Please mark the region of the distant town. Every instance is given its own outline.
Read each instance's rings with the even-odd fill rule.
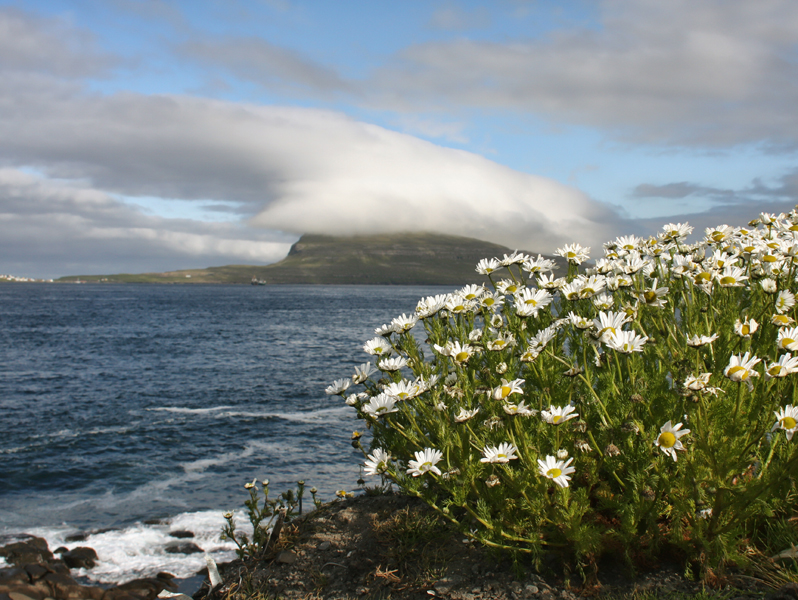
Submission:
[[[53,279],[38,279],[5,274],[0,274],[0,282],[40,282],[38,283],[47,282],[53,282]]]

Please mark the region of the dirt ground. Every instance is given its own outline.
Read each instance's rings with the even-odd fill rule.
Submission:
[[[601,597],[610,594],[616,598],[636,589],[649,597],[676,598],[689,597],[702,591],[702,585],[683,579],[675,565],[639,574],[631,581],[620,566],[605,560],[600,572],[601,587],[566,589],[563,581],[554,575],[541,577],[528,566],[519,570],[508,557],[466,541],[439,519],[420,501],[400,495],[360,496],[331,503],[285,526],[278,546],[265,558],[246,562],[235,561],[221,568],[224,584],[211,595],[216,598],[230,600],[258,599],[380,599],[404,600],[436,597],[463,600],[573,599],[585,596]],[[776,597],[773,591],[759,585],[750,584],[722,597],[729,599]],[[206,598],[208,591],[205,586],[193,598]]]

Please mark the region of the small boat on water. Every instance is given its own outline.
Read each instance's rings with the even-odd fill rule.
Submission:
[[[251,281],[251,285],[265,285],[268,283],[264,280],[259,279],[255,276],[254,275]]]

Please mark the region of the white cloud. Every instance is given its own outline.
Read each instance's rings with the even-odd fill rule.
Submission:
[[[274,262],[285,256],[294,239],[225,223],[204,223],[183,219],[166,219],[146,215],[101,191],[72,182],[50,180],[15,169],[0,169],[0,270],[5,273],[42,277],[51,277],[69,274],[92,274],[170,270],[180,268],[196,268],[234,263],[259,264]]]
[[[372,83],[383,105],[405,110],[436,107],[463,106],[509,109],[606,129],[633,141],[720,146],[752,142],[798,144],[798,122],[794,117],[794,107],[798,101],[798,4],[790,0],[671,0],[604,0],[599,7],[600,21],[595,28],[562,28],[536,39],[505,42],[460,40],[419,44],[405,49],[396,61],[378,71]]]

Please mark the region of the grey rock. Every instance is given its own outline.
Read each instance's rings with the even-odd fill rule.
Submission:
[[[187,554],[200,553],[205,552],[198,545],[192,542],[171,542],[166,545],[165,550],[166,553],[175,554]]]
[[[324,551],[329,549],[331,547],[331,543],[329,541],[325,541],[323,542],[322,542],[317,546],[318,550]]]
[[[192,532],[187,530],[175,530],[169,532],[169,536],[175,538],[182,539],[195,538],[195,534]]]
[[[70,569],[75,568],[81,568],[90,569],[94,567],[98,558],[95,549],[88,547],[77,547],[72,550],[61,552],[61,558]]]
[[[284,564],[291,565],[295,563],[297,558],[295,553],[289,550],[285,550],[280,552],[275,561],[279,564]]]

